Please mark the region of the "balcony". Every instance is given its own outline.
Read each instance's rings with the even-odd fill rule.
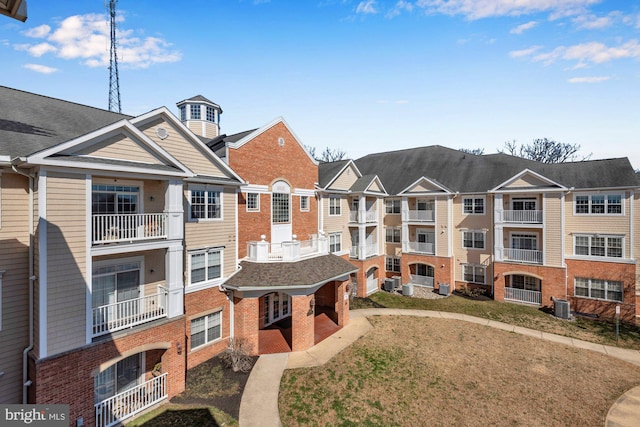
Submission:
[[[92,327],[92,336],[95,337],[125,329],[161,318],[167,317],[167,292],[165,288],[158,286],[158,293],[138,298],[126,300],[93,308],[92,313],[93,324]]]
[[[411,274],[410,276],[411,282],[412,284],[421,286],[432,287],[434,286],[434,277]]]
[[[425,222],[430,223],[435,221],[435,212],[432,210],[406,210],[402,212],[404,213],[403,218],[404,221],[413,222]]]
[[[502,257],[504,261],[508,261],[524,263],[537,264],[543,264],[543,252],[536,250],[518,249],[504,248],[503,251]]]
[[[147,213],[143,214],[98,214],[92,215],[92,243],[97,244],[127,242],[140,241],[158,239],[166,239],[168,236],[167,228],[168,220],[168,215],[164,213]]]
[[[529,304],[541,305],[541,292],[537,291],[521,289],[517,288],[507,287],[505,289],[505,295],[504,297],[505,301],[511,301]]]
[[[368,210],[364,212],[356,211],[350,211],[349,216],[349,221],[352,223],[373,223],[377,222],[377,212],[374,210]]]
[[[403,252],[410,253],[416,253],[431,254],[431,255],[435,254],[435,247],[434,243],[430,243],[416,242],[405,241],[403,244]]]
[[[502,222],[509,223],[532,224],[543,224],[543,212],[540,210],[503,210],[502,213]]]
[[[168,374],[164,373],[141,384],[99,402],[94,405],[95,409],[95,425],[98,427],[108,427],[121,424],[122,421],[138,413],[167,398],[167,378]]]
[[[264,262],[270,262],[295,261],[300,259],[328,253],[327,237],[318,237],[314,236],[312,239],[303,241],[296,240],[296,235],[292,236],[293,240],[279,243],[271,243],[266,241],[266,236],[262,234],[260,241],[249,242],[247,246],[247,259],[251,261]]]
[[[369,257],[376,256],[378,255],[378,247],[377,242],[373,244],[367,244],[364,248],[363,252],[359,246],[351,246],[350,253],[350,258],[359,259],[365,259]]]

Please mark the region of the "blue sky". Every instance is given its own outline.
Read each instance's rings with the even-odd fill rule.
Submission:
[[[640,2],[592,0],[351,0],[193,0],[189,2],[122,0],[118,1],[120,82],[123,112],[136,115],[164,105],[176,114],[175,102],[200,94],[223,106],[222,131],[229,134],[261,126],[282,115],[305,145],[344,149],[352,159],[374,152],[437,144],[453,148],[484,148],[486,153],[494,153],[507,141],[527,142],[544,137],[581,146],[581,153],[592,158],[628,157],[635,168],[640,168]],[[26,24],[0,16],[0,62],[3,66],[2,85],[103,108],[108,107],[108,20],[103,0],[68,1],[28,0],[28,19]]]

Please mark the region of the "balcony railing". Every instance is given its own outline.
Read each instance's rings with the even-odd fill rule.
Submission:
[[[410,276],[412,284],[417,285],[431,287],[435,286],[434,285],[434,278],[429,276],[424,276],[411,274]]]
[[[418,253],[433,254],[435,253],[434,248],[434,243],[428,243],[416,242],[404,241],[403,244],[403,252],[411,252]]]
[[[138,298],[118,302],[93,308],[92,312],[93,324],[92,335],[95,337],[127,328],[167,316],[166,306],[167,298],[167,292],[163,287],[159,287],[159,292],[155,294]]]
[[[167,398],[167,378],[168,374],[164,373],[141,384],[95,404],[95,423],[96,427],[108,427],[120,424],[122,421]]]
[[[533,250],[519,249],[503,248],[503,259],[506,261],[511,261],[524,263],[539,264],[543,263],[543,251]]]
[[[505,210],[502,214],[503,222],[515,223],[538,224],[542,224],[543,216],[543,212],[540,210]]]
[[[302,241],[295,240],[297,236],[293,235],[294,240],[277,243],[270,243],[265,240],[266,236],[262,235],[263,240],[259,241],[249,242],[247,246],[247,258],[252,261],[266,262],[293,261],[303,258],[328,253],[327,238],[314,236],[312,239]]]
[[[350,211],[349,216],[349,221],[353,223],[366,223],[377,222],[377,211],[373,210],[368,210],[364,212],[364,216],[360,211]]]
[[[404,210],[404,221],[423,222],[435,222],[435,212],[432,210]]]
[[[530,304],[541,305],[541,292],[516,288],[507,287],[505,290],[505,294],[504,299],[509,301],[513,301]]]
[[[92,221],[92,244],[127,242],[165,238],[167,238],[167,229],[168,215],[163,213],[146,213],[142,214],[94,214]]]
[[[359,246],[351,246],[350,253],[351,258],[359,259],[363,259],[374,256],[378,256],[378,246],[375,242],[374,244],[367,244],[364,249],[364,252],[361,251]]]

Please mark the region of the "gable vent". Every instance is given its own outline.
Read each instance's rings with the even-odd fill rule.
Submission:
[[[167,138],[168,136],[168,131],[163,127],[158,127],[156,130],[156,134],[159,138],[163,140]]]

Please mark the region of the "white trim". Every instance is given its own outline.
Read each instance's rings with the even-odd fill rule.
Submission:
[[[390,215],[401,215],[402,213],[402,198],[396,197],[388,197],[383,199],[384,201],[384,214],[385,216]],[[387,212],[387,202],[391,202],[391,210],[393,211],[393,206],[394,208],[393,202],[397,202],[395,201],[399,202],[398,209],[399,207],[398,212]]]
[[[221,246],[213,246],[197,249],[187,250],[187,263],[186,267],[187,279],[186,289],[204,289],[213,286],[217,286],[223,283],[225,279],[224,270],[224,251],[225,247]],[[206,276],[208,268],[208,256],[205,257],[205,281],[192,284],[191,276],[192,270],[192,255],[203,253],[207,254],[210,252],[219,252],[220,260],[220,275],[219,277],[207,280]]]
[[[486,195],[469,195],[461,197],[462,201],[461,206],[462,210],[461,214],[464,216],[469,215],[476,215],[478,216],[487,214],[487,200]],[[483,199],[483,213],[475,213],[475,199]],[[472,199],[472,212],[465,212],[465,205],[464,201],[467,199]]]
[[[488,270],[487,266],[481,264],[475,263],[463,263],[461,264],[462,270],[461,272],[462,274],[461,278],[463,282],[474,284],[485,285],[487,284],[487,270]],[[465,278],[465,267],[473,267],[473,273],[474,279],[476,278],[475,269],[476,268],[480,268],[484,269],[484,282],[471,281],[467,281]]]
[[[549,255],[547,253],[547,227],[544,226],[544,221],[547,210],[547,206],[546,193],[542,193],[542,214],[543,216],[542,233],[542,265],[547,265],[547,259]],[[561,224],[564,224],[564,216],[561,216]],[[564,240],[564,234],[561,235],[561,240]],[[536,208],[537,206],[537,197],[536,199]],[[514,202],[510,199],[510,203]],[[567,280],[565,274],[565,282]],[[565,193],[560,193],[563,195]],[[562,207],[561,212],[562,214]]]
[[[240,268],[238,261],[239,257],[239,232],[238,234],[239,226],[239,191],[235,192],[234,217],[235,226],[234,230],[235,238],[235,257],[234,259],[235,271],[230,274],[234,275]],[[231,307],[233,307],[233,297],[230,300]],[[230,330],[231,336],[234,334],[234,330],[232,329]],[[231,314],[233,314],[233,308],[231,310]]]
[[[634,231],[635,233],[634,220],[634,212],[635,194],[633,190],[629,192],[630,213],[629,218],[630,216],[629,237],[629,245],[630,249],[629,258],[635,259],[635,255],[634,246],[635,238]]]
[[[187,218],[188,222],[192,222],[196,223],[203,222],[218,222],[224,220],[224,188],[216,185],[202,184],[188,184],[187,189],[187,209],[188,207]],[[192,190],[205,191],[205,214],[208,214],[208,193],[213,192],[219,192],[220,208],[220,216],[217,218],[193,218],[192,215]]]
[[[260,200],[261,193],[260,193],[249,191],[250,192],[245,192],[246,208],[245,207],[246,212],[259,212],[261,211],[261,207]],[[257,204],[257,208],[251,209],[249,207],[249,194],[253,194],[256,195]]]
[[[270,193],[270,190],[268,185],[248,184],[242,186],[242,192],[264,193]]]
[[[328,198],[328,216],[333,217],[338,217],[342,215],[342,203],[343,199],[341,196],[329,195]],[[339,201],[338,206],[340,212],[338,213],[331,213],[331,201],[332,199],[336,199]]]
[[[621,192],[574,192],[572,199],[572,216],[583,217],[621,217],[626,216],[625,211],[626,207],[625,200],[626,192]],[[621,213],[607,213],[606,211],[608,207],[608,196],[620,196],[621,204]],[[591,213],[592,201],[592,196],[604,196],[604,205],[603,205],[605,212],[601,213]],[[576,213],[576,198],[579,196],[588,197],[588,204],[586,205],[589,212],[583,213]]]
[[[352,160],[348,160],[342,168],[334,176],[325,187],[321,188],[324,190],[329,190],[332,184],[344,173],[347,168],[347,167],[351,165],[355,171],[357,178],[359,178],[363,176],[355,164]],[[347,191],[349,190],[344,190]]]
[[[442,192],[449,194],[453,194],[454,192],[443,185],[434,180],[428,178],[424,176],[422,176],[415,181],[407,187],[398,193],[398,195],[405,195],[409,196],[413,194],[410,192],[411,188],[416,187],[419,183],[424,181],[442,190]],[[441,192],[435,191],[431,191],[429,192],[423,192],[415,193],[422,195],[441,194]]]
[[[599,260],[607,260],[614,261],[627,260],[625,253],[626,236],[618,234],[590,233],[585,233],[582,232],[578,233],[572,233],[573,238],[572,259],[582,259],[594,261]],[[605,238],[605,244],[604,248],[605,256],[576,254],[576,237],[589,237],[589,252],[591,252],[591,239],[595,237],[601,238]],[[607,244],[609,238],[617,238],[621,239],[621,257],[614,257],[606,256],[608,246]]]
[[[612,303],[623,303],[625,298],[624,297],[625,286],[624,281],[611,280],[605,279],[599,279],[584,277],[574,277],[574,297],[578,298],[582,298],[594,300],[604,301]],[[590,295],[593,288],[592,287],[592,281],[597,280],[604,282],[604,287],[603,292],[605,293],[605,297],[608,293],[608,289],[607,285],[613,282],[621,284],[621,294],[622,298],[621,300],[617,300],[606,298],[599,298],[590,296],[578,295],[576,293],[576,283],[578,278],[583,279],[588,281],[588,286],[587,288]]]
[[[219,309],[209,313],[203,314],[202,316],[194,317],[189,319],[189,345],[188,352],[198,351],[198,350],[206,347],[207,346],[222,340],[224,336],[223,331],[224,318],[223,309]],[[193,334],[191,327],[192,322],[200,319],[204,319],[205,325],[204,324],[205,339],[204,343],[196,347],[191,348],[191,343]],[[215,314],[219,314],[219,318],[220,332],[219,337],[208,341],[208,333],[209,327],[207,318]]]
[[[241,139],[233,143],[228,143],[227,146],[229,148],[237,149],[241,147],[247,143],[268,130],[272,128],[279,123],[281,123],[287,128],[288,132],[292,135],[294,139],[306,154],[311,161],[314,165],[318,165],[320,163],[313,158],[300,141],[300,140],[287,123],[283,117],[278,117],[260,128],[255,130]]]
[[[315,190],[311,189],[295,188],[294,188],[292,192],[293,195],[302,196],[315,196]]]
[[[462,241],[462,249],[471,250],[486,250],[487,244],[487,229],[470,229],[464,228],[460,230]],[[475,247],[475,233],[479,233],[483,235],[483,247],[479,248]],[[472,233],[472,247],[465,246],[465,233]]]
[[[299,196],[300,200],[300,211],[303,212],[309,212],[310,210],[310,196],[308,195],[301,195]],[[303,202],[303,199],[307,201],[306,206],[307,207],[303,207],[302,200]]]
[[[92,197],[92,176],[89,174],[85,174],[85,206],[86,218],[85,245],[86,251],[85,255],[86,259],[86,272],[92,272],[93,265],[92,254]],[[85,307],[86,305],[85,321],[86,329],[85,340],[86,344],[91,344],[93,336],[92,331],[93,327],[92,304],[92,299],[93,285],[92,274],[86,274],[85,278],[87,289]]]
[[[540,188],[534,189],[529,190],[525,188],[507,189],[500,189],[519,179],[528,174],[552,186],[557,187],[556,191],[567,191],[568,188],[538,173],[527,168],[517,174],[508,179],[494,188],[489,190],[488,193],[497,192],[512,192],[510,191],[524,192],[531,191],[540,192]]]
[[[38,357],[43,358],[48,355],[47,342],[48,331],[47,312],[48,305],[47,296],[47,281],[48,273],[47,266],[48,254],[47,247],[48,243],[47,238],[47,170],[41,170],[38,177],[38,224],[39,260],[38,295],[39,323],[38,328],[39,342]]]
[[[525,237],[535,237],[535,239],[536,247],[531,250],[541,251],[540,250],[540,234],[537,232],[528,231],[528,230],[524,231],[520,231],[514,230],[516,231],[510,231],[509,234],[509,240],[508,238],[509,246],[512,250],[513,248],[513,235],[517,235]]]
[[[291,296],[284,292],[271,292],[262,296],[262,303],[264,306],[264,301],[266,297],[270,297],[268,298],[269,304],[268,311],[263,313],[263,321],[266,314],[269,320],[264,322],[265,327],[270,325],[276,322],[286,318],[292,316],[292,303]],[[279,302],[278,313],[278,317],[274,316],[273,303],[271,296],[278,293]],[[287,299],[288,303],[288,311],[285,315],[283,312],[283,307],[282,300],[283,302],[283,297]]]

